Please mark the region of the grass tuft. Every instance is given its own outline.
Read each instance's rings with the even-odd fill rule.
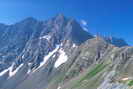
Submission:
[[[131,86],[133,86],[133,80],[129,81],[128,85]]]

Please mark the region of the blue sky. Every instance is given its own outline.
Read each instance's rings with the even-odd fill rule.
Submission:
[[[19,21],[27,17],[35,17],[35,18],[44,20],[56,15],[58,13],[62,13],[67,16],[69,17],[73,17],[80,21],[81,20],[85,20],[87,23],[88,31],[94,34],[98,33],[104,35],[111,35],[117,37],[124,38],[129,44],[133,45],[133,40],[132,36],[133,32],[133,1],[131,0],[0,0],[0,23],[2,23],[11,24]]]

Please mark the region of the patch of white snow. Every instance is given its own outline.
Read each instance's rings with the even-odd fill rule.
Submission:
[[[71,47],[75,48],[76,46],[76,44],[72,44],[74,45]]]
[[[3,70],[1,73],[0,71],[0,76],[2,76],[9,70],[7,69]]]
[[[51,38],[51,36],[50,35],[46,35],[39,38],[41,39],[45,39],[50,40]]]
[[[7,69],[6,69],[0,73],[0,76],[3,76],[8,70],[9,72],[9,77],[10,77],[14,76],[23,65],[24,64],[22,64],[16,68],[17,69],[13,71],[13,69],[14,63]]]
[[[49,54],[45,56],[43,62],[41,62],[40,66],[38,68],[42,67],[48,60],[54,53],[58,51],[59,47],[59,45],[57,45],[55,49],[51,52],[49,52]]]
[[[13,67],[14,65],[13,63],[11,67],[9,67],[9,75],[10,77],[14,76],[23,65],[24,64],[19,65],[16,69],[16,70],[13,71]]]
[[[32,64],[33,63],[28,63],[28,66],[31,66]]]
[[[54,67],[57,68],[62,64],[66,62],[68,59],[68,58],[66,54],[63,49],[60,49],[59,52],[60,55],[56,61]]]
[[[31,69],[28,69],[27,75],[28,74],[32,73],[31,72]]]
[[[57,89],[61,89],[61,87],[59,85]]]
[[[24,55],[22,55],[22,60],[24,57]]]

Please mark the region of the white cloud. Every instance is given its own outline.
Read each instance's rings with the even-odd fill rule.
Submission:
[[[80,20],[81,27],[84,28],[82,29],[88,32],[88,25],[87,21],[86,21],[82,19],[83,20]]]
[[[87,21],[83,20],[81,20],[81,24],[84,26],[87,26]]]

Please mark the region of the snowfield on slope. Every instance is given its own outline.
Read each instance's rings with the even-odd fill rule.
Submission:
[[[67,55],[66,54],[62,48],[59,50],[59,54],[60,54],[58,58],[55,63],[54,67],[57,68],[62,64],[66,62],[68,59]]]
[[[49,54],[45,56],[42,62],[41,62],[39,67],[38,68],[42,67],[48,60],[55,52],[57,52],[60,46],[58,44],[55,49],[51,52],[49,52]]]
[[[47,39],[48,41],[52,38],[51,37],[50,35],[46,35],[39,38],[42,39]]]
[[[23,65],[24,64],[19,65],[13,72],[14,63],[7,69],[6,69],[0,73],[0,76],[2,76],[9,71],[9,77],[10,77],[14,76]]]

